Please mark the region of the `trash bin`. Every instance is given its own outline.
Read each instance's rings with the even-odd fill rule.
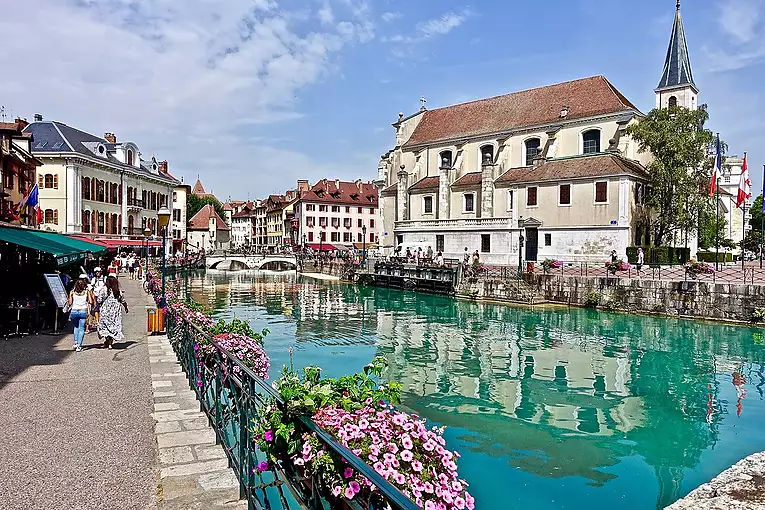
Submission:
[[[527,267],[526,272],[532,274],[534,273],[535,263],[536,262],[527,262]]]
[[[147,307],[147,330],[149,334],[156,333],[163,333],[165,330],[164,317],[164,313],[159,309],[155,307]]]

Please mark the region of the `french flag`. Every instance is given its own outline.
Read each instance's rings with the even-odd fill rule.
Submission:
[[[39,205],[39,190],[38,185],[36,182],[33,186],[22,199],[19,204],[19,208],[26,206],[32,208],[35,212],[35,224],[40,224],[42,221],[42,211]]]

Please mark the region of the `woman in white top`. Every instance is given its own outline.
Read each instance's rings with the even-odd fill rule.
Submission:
[[[82,350],[82,345],[85,334],[85,326],[90,308],[93,304],[93,295],[87,288],[86,275],[81,275],[68,297],[68,303],[71,309],[70,318],[74,324],[74,343],[73,348],[78,352]]]

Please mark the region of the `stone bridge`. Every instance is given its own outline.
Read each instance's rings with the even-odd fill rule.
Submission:
[[[206,267],[210,269],[229,270],[265,270],[280,271],[295,270],[297,266],[295,257],[284,256],[240,255],[233,255],[217,256],[206,256]]]

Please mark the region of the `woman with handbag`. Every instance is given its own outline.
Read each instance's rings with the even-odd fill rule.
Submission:
[[[122,329],[122,307],[128,314],[128,305],[122,294],[117,277],[110,275],[106,280],[105,285],[98,297],[98,301],[100,306],[100,315],[98,327],[98,333],[99,337],[104,339],[103,346],[111,349],[115,341],[121,341],[125,338]]]
[[[67,305],[70,310],[70,319],[74,324],[74,341],[73,348],[79,353],[82,349],[82,345],[85,334],[85,325],[90,309],[94,304],[93,294],[87,289],[86,275],[81,275],[69,295]]]

